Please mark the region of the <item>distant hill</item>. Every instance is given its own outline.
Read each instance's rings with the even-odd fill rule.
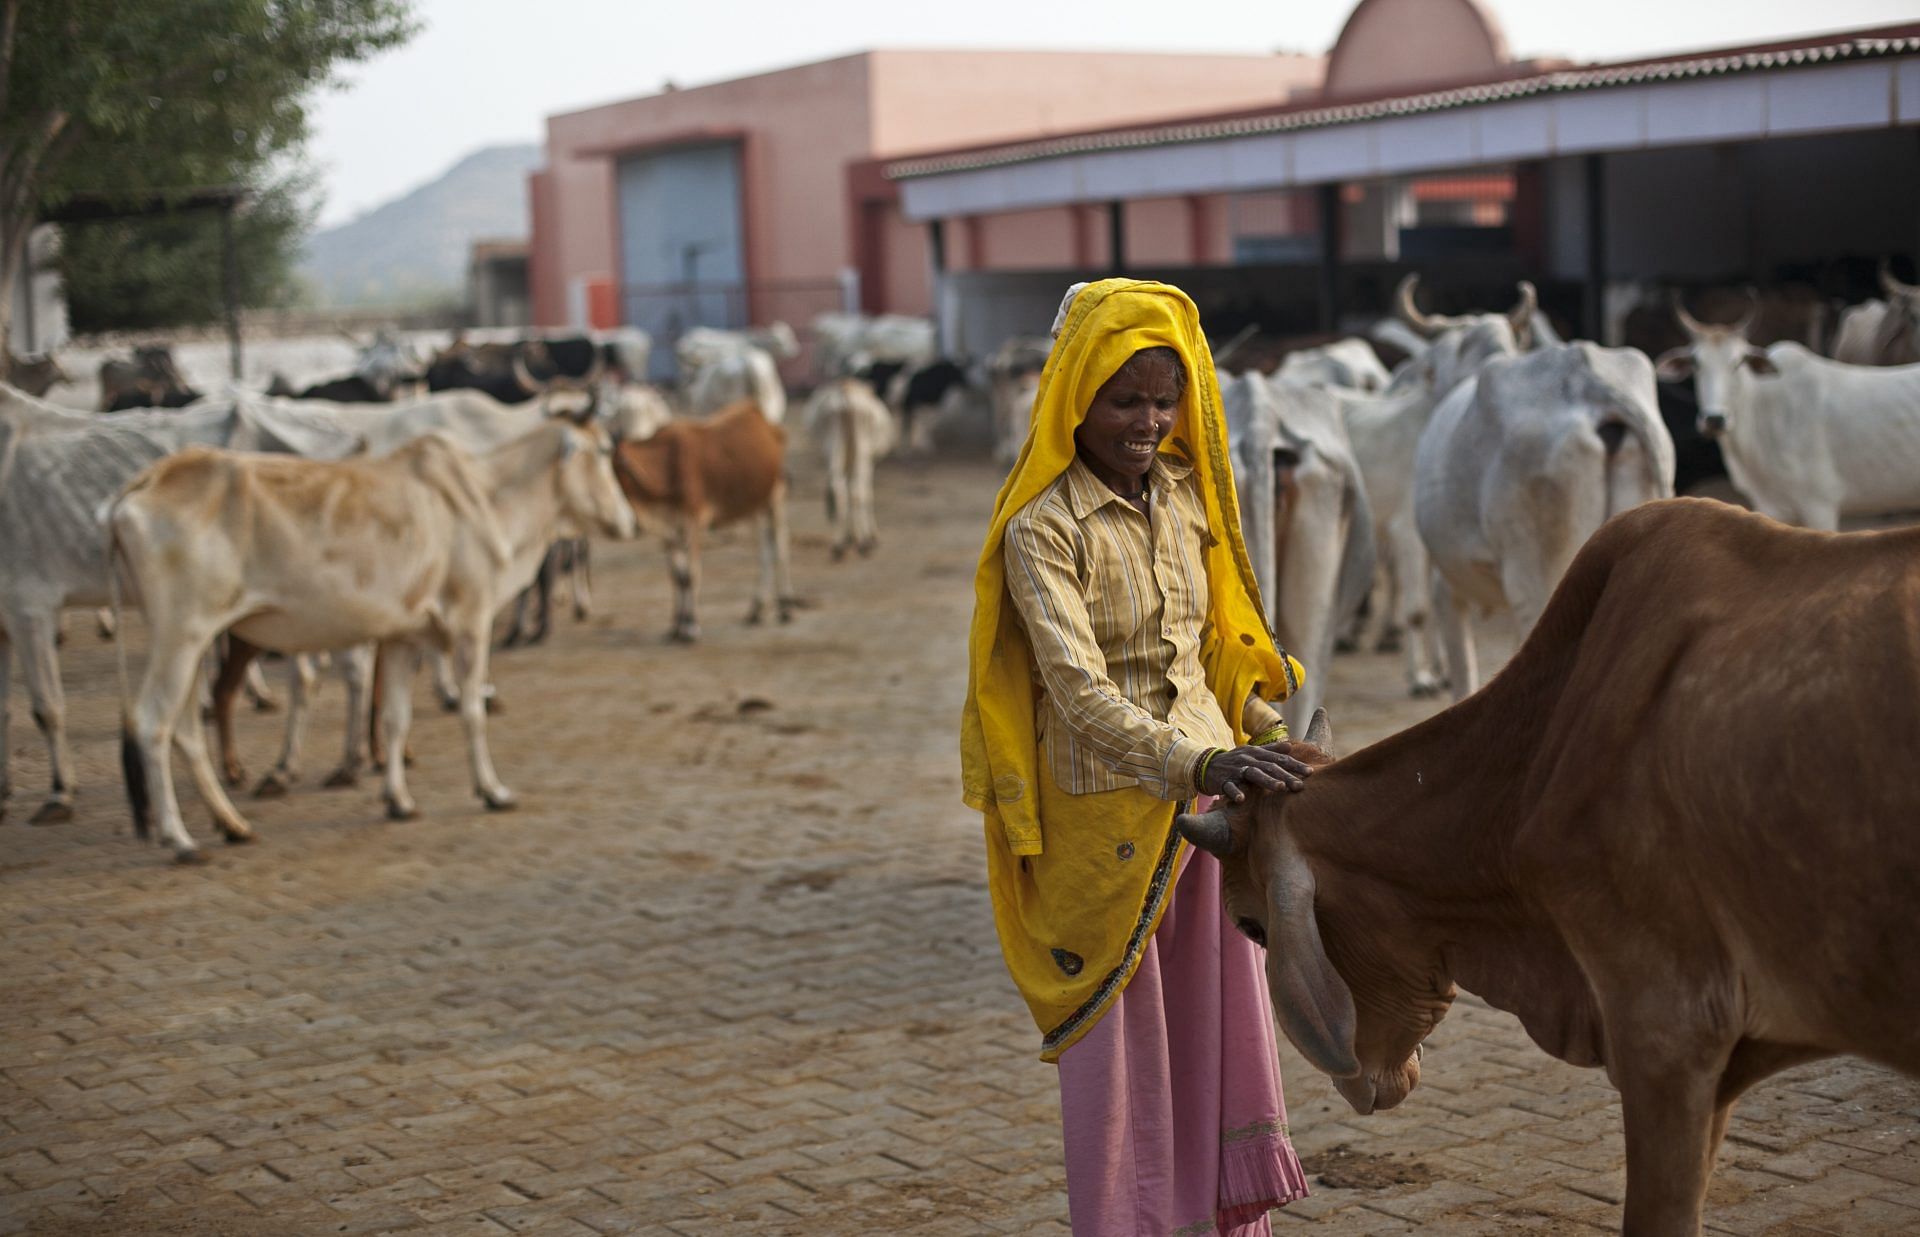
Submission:
[[[309,238],[300,272],[311,284],[318,303],[330,307],[408,305],[439,296],[457,296],[463,291],[469,246],[475,239],[523,237],[529,233],[526,175],[541,165],[542,151],[536,144],[489,147],[466,156],[436,180],[348,222],[319,231]]]

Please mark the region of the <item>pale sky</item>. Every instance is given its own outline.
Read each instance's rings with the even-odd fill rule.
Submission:
[[[1353,0],[1181,0],[1176,4],[1062,2],[1058,0],[883,0],[829,0],[777,5],[764,0],[701,0],[668,4],[642,0],[413,0],[424,27],[410,44],[350,73],[344,86],[317,99],[312,154],[326,189],[321,224],[340,223],[436,177],[470,151],[492,144],[541,141],[547,115],[656,92],[664,81],[695,85],[875,47],[952,47],[1234,52],[1327,51],[1353,6]],[[1578,61],[1615,60],[1662,52],[1755,42],[1825,31],[1920,20],[1920,0],[1487,0],[1517,57],[1564,56]]]

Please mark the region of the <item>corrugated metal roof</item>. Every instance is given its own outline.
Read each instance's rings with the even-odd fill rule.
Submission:
[[[1107,130],[894,161],[885,166],[886,177],[897,180],[1008,165],[1089,152],[1170,145],[1331,127],[1376,119],[1424,114],[1484,104],[1579,91],[1884,58],[1920,52],[1920,31],[1895,33],[1714,53],[1702,53],[1627,63],[1558,70],[1484,83],[1345,104],[1314,103],[1253,114]]]

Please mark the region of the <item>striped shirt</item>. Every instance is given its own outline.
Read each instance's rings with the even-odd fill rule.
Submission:
[[[1236,738],[1205,680],[1203,659],[1212,639],[1204,549],[1212,540],[1192,466],[1163,454],[1156,457],[1147,477],[1150,517],[1110,490],[1077,457],[1055,482],[1008,520],[1003,550],[1009,594],[1029,640],[1045,700],[1039,711],[1041,755],[1055,784],[1070,793],[1088,793],[1136,785],[1167,801],[1192,797],[1199,762],[1210,748],[1232,748]],[[1243,729],[1256,734],[1281,720],[1269,703],[1251,696],[1244,706]]]

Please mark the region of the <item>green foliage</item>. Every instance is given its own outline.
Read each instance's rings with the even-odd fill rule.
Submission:
[[[220,211],[203,209],[162,216],[85,223],[65,228],[60,261],[71,327],[78,334],[204,325],[224,319],[225,272]],[[233,227],[242,307],[284,307],[297,301],[299,290],[293,270],[301,240],[311,225],[313,193],[306,176],[290,176],[262,187],[235,216]]]
[[[341,67],[397,45],[413,32],[405,0],[0,0],[0,316],[6,312],[26,230],[39,210],[80,192],[136,199],[199,187],[269,182],[269,169],[299,147],[308,133],[308,104]],[[275,211],[265,199],[248,232],[272,234]],[[181,234],[164,246],[182,262],[198,243]],[[174,225],[189,232],[218,223],[181,218]],[[286,280],[283,262],[264,271],[270,282]],[[80,242],[83,250],[111,244],[109,240]],[[132,245],[134,230],[126,230],[120,244]],[[164,266],[169,259],[156,254],[149,265]]]

